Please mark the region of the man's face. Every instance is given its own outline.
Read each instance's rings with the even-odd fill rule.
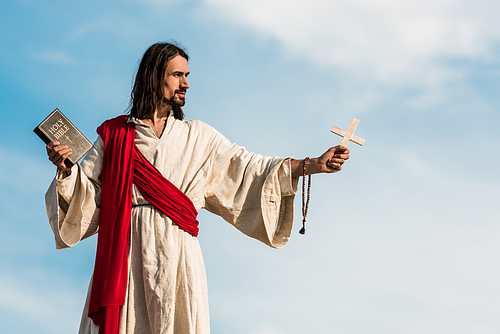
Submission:
[[[185,94],[187,90],[190,87],[186,77],[189,75],[188,64],[187,60],[181,56],[177,55],[168,62],[164,79],[163,94],[163,101],[168,104],[172,106],[184,106],[185,102]]]

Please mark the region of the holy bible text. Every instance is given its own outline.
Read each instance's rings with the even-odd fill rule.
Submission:
[[[72,154],[65,161],[66,167],[71,167],[76,163],[91,149],[93,145],[64,115],[59,109],[55,109],[51,114],[36,127],[33,131],[47,144],[53,141],[59,141],[61,145],[66,145],[72,149]]]

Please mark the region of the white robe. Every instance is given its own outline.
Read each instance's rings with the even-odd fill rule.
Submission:
[[[150,127],[139,120],[131,119],[136,125],[135,142],[146,158],[171,182],[187,195],[193,202],[197,210],[203,208],[220,216],[245,234],[275,248],[283,247],[289,239],[293,221],[293,201],[298,180],[291,177],[290,158],[266,157],[248,152],[242,147],[231,143],[217,131],[201,121],[178,121],[171,115],[168,119],[162,137],[158,138]],[[198,239],[180,229],[164,214],[148,203],[134,185],[129,254],[129,277],[126,302],[121,311],[120,324],[120,334],[163,334],[204,334],[210,332],[207,286],[204,264]],[[58,249],[75,246],[80,240],[97,233],[100,197],[100,176],[102,167],[103,141],[98,137],[94,146],[81,163],[73,166],[71,176],[64,178],[59,172],[46,194],[46,203],[48,215]],[[81,321],[80,334],[98,333],[98,328],[87,315],[89,297],[88,293]]]

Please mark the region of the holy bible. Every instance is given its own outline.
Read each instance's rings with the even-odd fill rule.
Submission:
[[[59,141],[61,145],[66,145],[72,149],[72,154],[65,160],[65,164],[67,167],[71,167],[81,159],[93,146],[91,142],[68,120],[60,110],[56,108],[51,114],[36,127],[33,131],[47,144],[53,141]]]

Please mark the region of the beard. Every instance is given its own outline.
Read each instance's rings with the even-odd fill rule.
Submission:
[[[182,98],[177,95],[177,93],[185,93],[186,91],[179,90],[175,92],[175,93],[172,97],[168,99],[164,99],[164,103],[165,101],[168,105],[181,107],[185,105],[185,98]]]

